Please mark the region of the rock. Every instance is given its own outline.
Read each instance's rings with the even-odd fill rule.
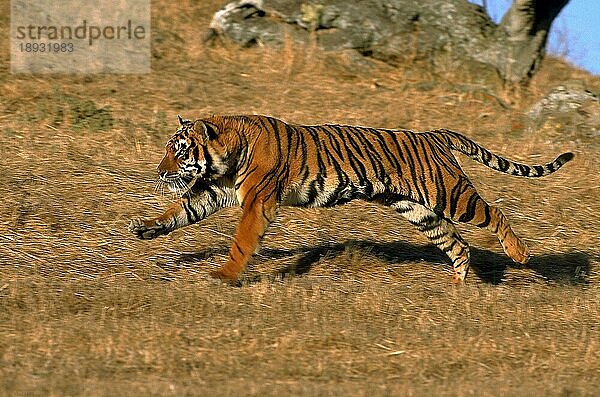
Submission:
[[[528,113],[528,116],[532,118],[538,118],[547,113],[568,113],[581,108],[586,102],[594,102],[598,103],[600,99],[598,95],[596,95],[589,91],[581,88],[571,86],[561,85],[552,90],[540,101],[534,105]]]
[[[434,0],[365,0],[358,2],[342,0],[320,0],[316,2],[287,0],[236,0],[228,3],[214,15],[207,38],[212,39],[223,36],[243,46],[260,45],[281,46],[285,40],[291,39],[300,44],[307,43],[314,37],[318,46],[325,51],[351,49],[387,62],[423,60],[435,67],[453,69],[466,58],[478,68],[497,55],[491,53],[488,43],[495,31],[496,26],[479,6],[463,0],[448,0],[441,3]],[[494,76],[498,73],[495,66],[485,65]]]
[[[561,125],[578,130],[580,134],[588,136],[600,136],[600,95],[599,95],[583,88],[580,84],[574,82],[559,86],[550,91],[545,97],[534,105],[526,114],[534,124],[538,126],[544,125],[550,120],[557,121]]]
[[[352,49],[391,63],[421,60],[435,69],[449,70],[465,69],[481,80],[499,76],[506,82],[525,83],[537,69],[542,58],[551,24],[569,0],[514,0],[499,25],[495,24],[481,7],[466,0],[364,0],[358,1],[336,0],[236,0],[228,3],[214,15],[207,38],[227,37],[243,46],[254,45],[281,45],[287,38],[304,44],[314,39],[323,50],[343,50]]]

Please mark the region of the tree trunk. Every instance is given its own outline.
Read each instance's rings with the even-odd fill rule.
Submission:
[[[503,18],[498,28],[498,44],[506,46],[505,61],[505,70],[501,72],[506,81],[519,82],[529,79],[537,69],[541,60],[545,54],[545,49],[550,28],[553,21],[568,2],[570,0],[514,0],[512,5]],[[504,37],[507,41],[502,43]]]

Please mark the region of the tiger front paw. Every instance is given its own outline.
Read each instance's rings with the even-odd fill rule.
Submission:
[[[225,268],[219,268],[221,269],[214,270],[209,273],[212,278],[220,280],[223,282],[232,286],[240,286],[241,284],[238,278],[238,273],[229,271]]]
[[[152,220],[144,220],[140,218],[135,218],[130,221],[128,228],[129,231],[134,234],[137,238],[146,240],[153,239],[161,235],[165,235],[169,233],[168,229],[165,225],[158,221]]]

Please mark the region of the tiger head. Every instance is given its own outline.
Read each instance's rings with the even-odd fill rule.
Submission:
[[[170,138],[165,147],[166,153],[157,168],[160,182],[164,183],[174,193],[185,193],[193,186],[196,181],[202,181],[207,182],[215,180],[226,174],[228,170],[226,147],[219,143],[217,138],[219,134],[218,127],[206,121],[201,120],[189,121],[178,116],[180,126],[174,135]]]

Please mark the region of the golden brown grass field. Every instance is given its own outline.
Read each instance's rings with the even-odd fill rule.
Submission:
[[[290,43],[280,50],[258,48],[241,50],[233,45],[204,46],[201,37],[222,0],[185,1],[176,6],[153,4],[153,49],[151,75],[10,75],[8,67],[9,3],[0,2],[0,395],[39,396],[191,395],[480,396],[600,396],[600,141],[581,129],[553,118],[540,125],[529,125],[523,114],[556,84],[576,80],[600,90],[600,79],[549,57],[527,88],[511,89],[460,71],[451,64],[427,71],[408,63],[394,67],[377,62],[357,66],[346,55],[326,54]],[[577,157],[557,173],[535,181],[498,174],[462,156],[459,160],[484,197],[500,206],[534,253],[529,266],[514,266],[488,231],[458,226],[472,247],[472,268],[465,286],[452,286],[448,260],[407,222],[387,208],[358,202],[332,209],[283,209],[246,271],[240,289],[209,280],[207,272],[224,263],[240,210],[225,210],[198,224],[153,241],[138,241],[125,229],[131,217],[157,215],[173,198],[154,194],[155,168],[162,155],[164,143],[177,127],[176,115],[197,118],[214,114],[262,113],[300,124],[329,122],[421,130],[442,127],[460,131],[498,153],[528,163],[541,163],[569,150]]]

